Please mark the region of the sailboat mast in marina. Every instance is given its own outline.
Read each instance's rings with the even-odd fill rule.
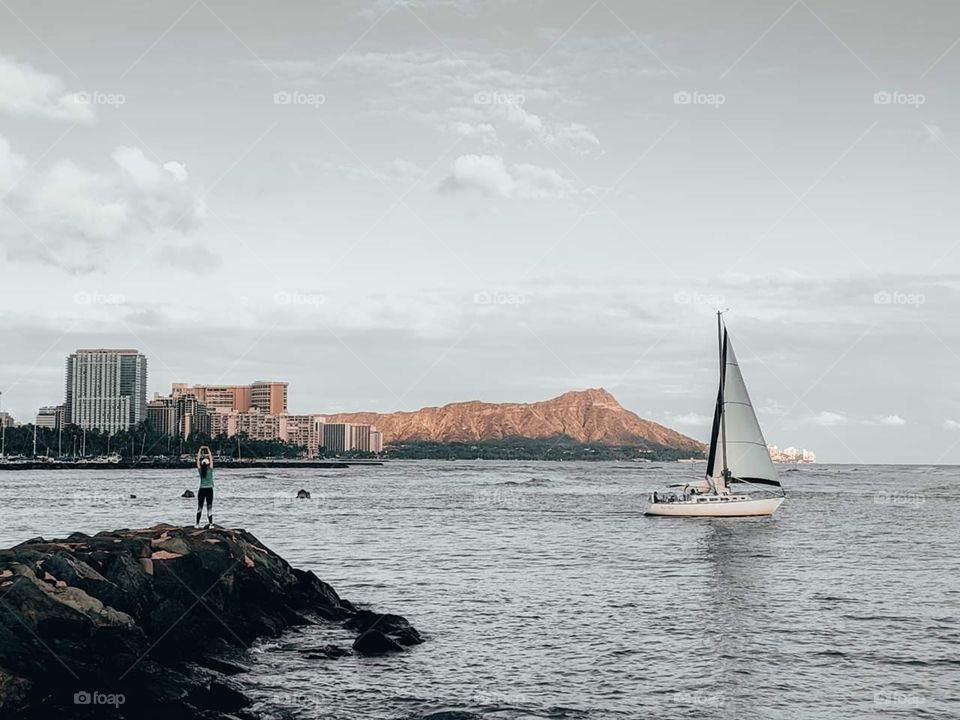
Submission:
[[[653,493],[646,511],[647,515],[699,517],[771,516],[783,502],[784,495],[753,407],[721,312],[718,312],[719,387],[712,426],[706,474],[702,481],[673,486],[666,491]],[[774,493],[759,496],[730,490],[733,484],[753,485],[759,489],[772,488]]]

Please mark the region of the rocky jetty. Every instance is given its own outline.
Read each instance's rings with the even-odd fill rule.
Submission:
[[[242,654],[258,636],[276,636],[292,626],[321,622],[338,623],[358,634],[352,651],[364,654],[395,652],[421,642],[420,635],[402,616],[359,610],[311,572],[296,569],[245,530],[158,525],[149,529],[102,532],[92,537],[78,532],[62,540],[33,539],[0,553],[0,716],[26,719],[91,717],[240,719],[255,717],[235,675],[243,673]],[[335,657],[351,650],[328,645],[317,649],[317,657]]]

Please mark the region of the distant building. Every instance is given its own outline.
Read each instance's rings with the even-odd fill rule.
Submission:
[[[38,409],[35,420],[35,425],[40,428],[45,428],[58,430],[64,426],[65,406],[60,405],[56,406],[45,406]]]
[[[340,423],[328,423],[317,421],[315,415],[315,421],[319,427],[322,439],[320,443],[330,453],[335,455],[353,452],[382,452],[383,442],[382,433],[378,432],[375,427],[364,424]]]
[[[81,349],[68,356],[66,363],[66,386],[65,423],[78,425],[82,428],[103,431],[111,433],[131,429],[146,418],[147,358],[136,350],[124,349]]]
[[[211,417],[206,405],[190,394],[164,397],[157,395],[148,404],[148,420],[152,428],[162,434],[187,438],[194,433],[210,434],[211,428]]]
[[[251,409],[257,409],[265,413],[276,415],[287,414],[288,382],[276,382],[256,381],[250,387],[250,403]]]
[[[263,413],[258,410],[252,410],[248,412],[215,412],[209,414],[210,434],[214,436],[223,435],[230,437],[240,434],[246,434],[250,439],[267,441],[280,439],[280,428],[281,416]]]
[[[147,403],[147,420],[152,429],[159,433],[172,436],[176,434],[177,430],[176,397],[163,397],[155,395],[154,399]]]
[[[14,427],[16,423],[13,417],[6,411],[2,411],[0,414],[0,427]]]
[[[805,464],[816,463],[816,456],[814,452],[806,449],[801,449],[793,447],[788,447],[781,450],[775,445],[769,445],[768,448],[772,461],[776,463],[801,464]]]
[[[204,403],[210,412],[246,412],[257,410],[267,414],[280,415],[287,412],[288,382],[257,381],[249,385],[191,385],[184,383],[173,383],[171,396],[193,395],[199,402]]]
[[[289,443],[305,447],[309,457],[315,457],[318,453],[320,442],[313,416],[305,415],[281,415],[279,426],[279,439]]]
[[[322,444],[328,453],[336,455],[354,451],[353,436],[350,425],[345,423],[325,423],[323,426],[323,440]]]

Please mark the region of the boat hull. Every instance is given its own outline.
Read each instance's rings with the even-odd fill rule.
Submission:
[[[707,502],[685,501],[668,503],[662,502],[648,504],[645,514],[655,516],[688,517],[746,517],[771,516],[780,506],[785,498],[777,497],[771,498],[737,500],[726,502]]]

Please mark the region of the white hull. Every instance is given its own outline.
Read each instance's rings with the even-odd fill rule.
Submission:
[[[778,497],[774,498],[717,500],[709,501],[705,498],[675,502],[660,502],[648,504],[645,515],[684,517],[733,517],[766,516],[772,515],[782,503],[785,498]]]

